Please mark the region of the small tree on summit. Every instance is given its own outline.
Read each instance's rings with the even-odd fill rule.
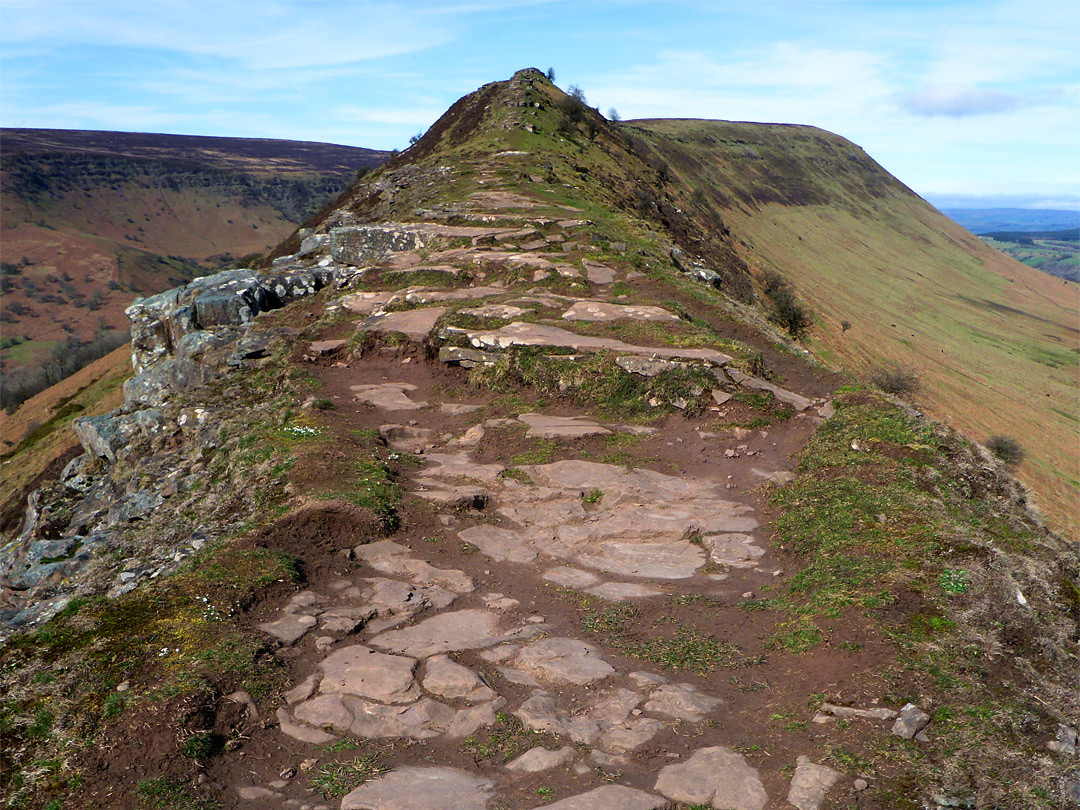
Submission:
[[[620,115],[616,108],[613,107],[608,110],[608,119],[612,122],[618,123],[622,120]]]
[[[549,81],[554,82],[555,80],[555,71],[553,67],[549,67],[547,71],[546,76]]]

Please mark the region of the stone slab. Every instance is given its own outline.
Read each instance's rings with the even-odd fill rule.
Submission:
[[[342,799],[341,810],[485,810],[494,788],[490,781],[471,776],[459,770],[443,767],[426,767],[404,766],[384,776],[361,785]]]
[[[372,646],[412,657],[423,658],[441,653],[484,648],[510,640],[525,638],[543,631],[543,625],[534,625],[507,631],[500,630],[498,616],[493,612],[477,609],[467,609],[437,615],[422,621],[412,627],[386,632],[370,640]]]
[[[609,601],[623,601],[633,599],[649,598],[663,595],[663,591],[655,587],[634,583],[607,582],[600,585],[586,589],[588,593]]]
[[[417,410],[427,407],[428,403],[424,401],[414,401],[409,397],[407,392],[416,390],[416,386],[406,383],[394,382],[393,383],[367,384],[350,386],[350,390],[354,393],[356,400],[362,403],[371,405],[382,410],[392,411],[411,410]]]
[[[842,778],[843,774],[831,768],[813,763],[808,757],[799,755],[786,800],[800,810],[819,810],[824,801],[826,792]]]
[[[421,695],[413,676],[418,662],[412,658],[379,653],[363,645],[352,645],[337,650],[319,663],[318,667],[324,674],[318,690],[324,694],[349,694],[369,698],[385,703],[406,703],[416,701]]]
[[[731,362],[732,357],[716,350],[701,348],[647,347],[630,344],[617,340],[580,335],[558,327],[521,322],[513,322],[497,330],[483,331],[460,330],[467,334],[474,347],[481,349],[504,349],[514,346],[543,346],[569,348],[581,351],[596,351],[605,350],[654,357],[690,360],[701,360],[723,366]]]
[[[690,684],[666,684],[653,692],[644,707],[646,711],[668,717],[694,722],[699,722],[724,702],[720,699],[703,694]]]
[[[592,645],[571,638],[548,638],[526,645],[515,658],[515,665],[543,682],[554,684],[565,684],[586,685],[606,678],[615,673],[614,668],[603,659]]]
[[[562,320],[573,321],[584,321],[603,322],[617,320],[634,320],[658,322],[676,322],[680,320],[676,315],[660,307],[643,305],[623,305],[591,300],[585,300],[574,303],[562,316]]]
[[[414,340],[421,340],[433,329],[438,318],[446,311],[446,307],[430,307],[428,308],[373,314],[360,323],[357,328],[362,331],[371,331],[383,333],[398,332],[402,333]]]
[[[768,797],[755,769],[748,765],[744,757],[726,746],[698,749],[686,762],[666,766],[660,770],[655,789],[669,799],[691,805],[708,805],[725,810],[763,810],[768,802]]]
[[[702,536],[702,544],[708,551],[713,562],[735,568],[753,568],[766,551],[756,544],[752,535],[737,533],[723,533]]]
[[[494,691],[488,687],[478,675],[470,669],[455,662],[445,655],[437,655],[427,659],[425,672],[422,683],[425,690],[442,698],[454,700],[462,700],[472,703],[490,701],[496,697]]]
[[[534,773],[549,770],[571,761],[575,756],[576,750],[570,746],[566,746],[554,751],[539,747],[534,748],[507,763],[504,767],[509,771],[527,773]]]
[[[621,785],[605,785],[587,792],[535,809],[538,810],[670,810],[671,806],[667,800],[649,793]]]
[[[692,577],[705,562],[705,556],[700,547],[685,541],[662,543],[604,543],[598,552],[581,554],[576,558],[579,562],[592,568],[621,575],[653,579],[684,579]]]
[[[612,431],[584,417],[564,417],[533,413],[520,414],[518,419],[530,427],[526,435],[530,437],[550,438],[565,437],[575,437],[610,434]]]

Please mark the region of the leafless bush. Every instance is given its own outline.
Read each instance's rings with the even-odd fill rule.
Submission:
[[[870,382],[883,392],[899,396],[905,396],[914,394],[920,389],[921,385],[919,378],[913,369],[906,367],[881,367],[873,371],[870,376]]]
[[[1019,441],[1013,437],[1002,435],[994,435],[989,438],[986,444],[987,449],[996,457],[1004,463],[1011,466],[1020,463],[1026,455]]]

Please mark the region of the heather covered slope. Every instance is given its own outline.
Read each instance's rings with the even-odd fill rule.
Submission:
[[[909,367],[922,383],[917,402],[937,419],[950,423],[978,442],[1000,433],[1017,438],[1028,452],[1018,471],[1054,524],[1076,536],[1080,511],[1078,353],[1080,349],[1080,288],[1009,259],[948,219],[888,174],[855,145],[835,135],[807,127],[682,120],[629,122],[625,127],[647,139],[680,179],[689,208],[697,203],[715,207],[740,243],[741,253],[758,274],[781,273],[818,314],[807,344],[825,362],[865,379],[877,369],[893,366]]]
[[[2,347],[4,368],[35,367],[71,335],[88,341],[101,329],[127,329],[123,310],[135,296],[157,292],[269,248],[289,234],[297,224],[328,202],[362,171],[380,164],[388,154],[376,150],[303,142],[130,133],[21,129],[4,129],[0,136],[0,199],[4,261],[2,272],[4,336],[19,343]]]

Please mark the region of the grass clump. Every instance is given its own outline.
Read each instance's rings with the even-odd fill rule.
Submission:
[[[186,758],[198,760],[205,760],[219,753],[224,748],[224,741],[221,736],[211,731],[199,731],[191,734],[182,740],[179,746],[180,753]]]
[[[624,655],[655,663],[671,671],[692,671],[704,676],[722,668],[739,668],[759,663],[760,659],[746,657],[736,645],[724,641],[695,627],[680,627],[668,636],[657,635],[649,636],[639,626],[640,609],[630,603],[620,602],[599,611],[587,612],[581,619],[582,627],[586,632],[603,637],[604,641]]]
[[[368,510],[377,516],[385,529],[390,532],[396,529],[400,521],[399,512],[401,505],[401,491],[389,466],[375,458],[358,461],[354,469],[354,474],[348,489],[326,493],[321,497],[328,498],[340,498],[354,505]]]
[[[562,359],[557,355],[547,355],[530,348],[511,348],[494,366],[474,368],[472,379],[474,384],[500,392],[523,388],[531,388],[543,394],[565,397],[580,407],[593,410],[608,418],[630,418],[644,414],[669,412],[678,401],[689,416],[701,413],[705,406],[703,395],[716,386],[716,381],[704,366],[668,369],[651,378],[631,374],[616,365],[612,357],[600,354],[577,360]]]
[[[369,752],[351,761],[323,763],[317,769],[311,779],[312,786],[327,799],[340,798],[366,782],[390,772],[392,768],[382,763],[378,752]]]
[[[501,478],[513,479],[525,484],[531,485],[533,482],[528,473],[517,467],[512,467],[506,469],[499,473],[498,477]]]
[[[518,718],[505,712],[497,712],[495,724],[484,728],[480,731],[462,741],[462,749],[472,754],[477,764],[485,763],[503,764],[539,745],[556,743],[556,737],[551,734],[540,733],[526,728]]]
[[[136,790],[139,802],[139,810],[220,810],[221,806],[216,800],[199,798],[186,786],[163,776],[144,780],[139,783]]]

